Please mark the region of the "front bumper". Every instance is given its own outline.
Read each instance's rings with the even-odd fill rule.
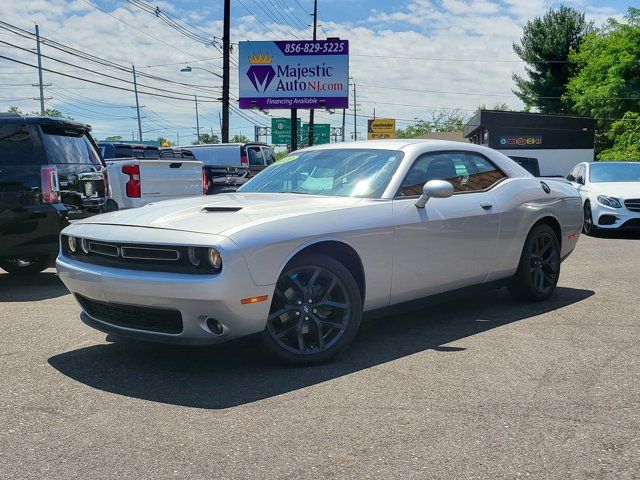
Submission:
[[[619,208],[614,208],[602,205],[594,201],[591,206],[594,224],[597,228],[605,230],[610,230],[634,228],[640,228],[640,212],[632,212],[625,207]]]
[[[226,256],[223,271],[219,274],[210,276],[122,269],[93,265],[73,260],[60,254],[56,262],[59,276],[74,296],[79,295],[97,301],[124,305],[178,310],[182,317],[182,331],[178,333],[166,333],[113,323],[107,319],[93,317],[84,309],[81,318],[87,325],[102,331],[128,337],[157,342],[197,345],[217,343],[261,331],[265,328],[273,292],[275,286],[256,286],[252,280],[244,259],[240,254]],[[223,327],[222,334],[215,334],[208,328],[206,319],[210,317],[216,319]],[[268,301],[241,305],[242,298],[258,297],[268,295]]]

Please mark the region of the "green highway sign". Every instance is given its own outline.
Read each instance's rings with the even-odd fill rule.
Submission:
[[[314,144],[325,144],[330,143],[330,124],[320,124],[314,123]],[[302,127],[302,136],[301,145],[308,145],[309,125],[305,123]]]
[[[290,118],[281,117],[283,118],[272,118],[271,135],[271,143],[275,145],[289,145],[291,142],[291,122]],[[300,141],[302,137],[301,121],[298,119],[297,123],[298,141]]]

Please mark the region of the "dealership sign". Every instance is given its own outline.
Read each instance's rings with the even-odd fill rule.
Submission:
[[[499,141],[501,146],[522,147],[526,147],[537,146],[542,145],[542,135],[524,135],[522,136],[500,136]]]
[[[395,119],[368,119],[368,131],[367,138],[368,140],[379,139],[395,139],[396,123]]]
[[[239,42],[239,108],[283,109],[303,108],[348,108],[348,40],[321,40],[317,41],[255,41]]]

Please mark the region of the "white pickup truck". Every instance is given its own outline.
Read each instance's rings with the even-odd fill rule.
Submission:
[[[152,202],[192,196],[204,196],[205,174],[202,162],[178,159],[152,159],[130,158],[128,159],[106,159],[105,163],[107,168],[109,184],[109,195],[105,205],[105,210],[109,211],[140,207]]]

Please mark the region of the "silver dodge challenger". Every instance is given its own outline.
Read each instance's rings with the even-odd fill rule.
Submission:
[[[81,319],[89,326],[117,336],[167,343],[211,344],[259,332],[266,349],[290,363],[323,362],[345,348],[356,335],[363,313],[474,285],[506,285],[513,294],[526,301],[545,301],[555,290],[562,262],[576,246],[584,219],[579,193],[566,181],[533,177],[509,158],[487,147],[455,142],[415,140],[392,140],[324,145],[296,151],[264,170],[234,193],[162,202],[127,211],[118,211],[81,220],[63,229],[57,267],[60,277],[82,307]]]

